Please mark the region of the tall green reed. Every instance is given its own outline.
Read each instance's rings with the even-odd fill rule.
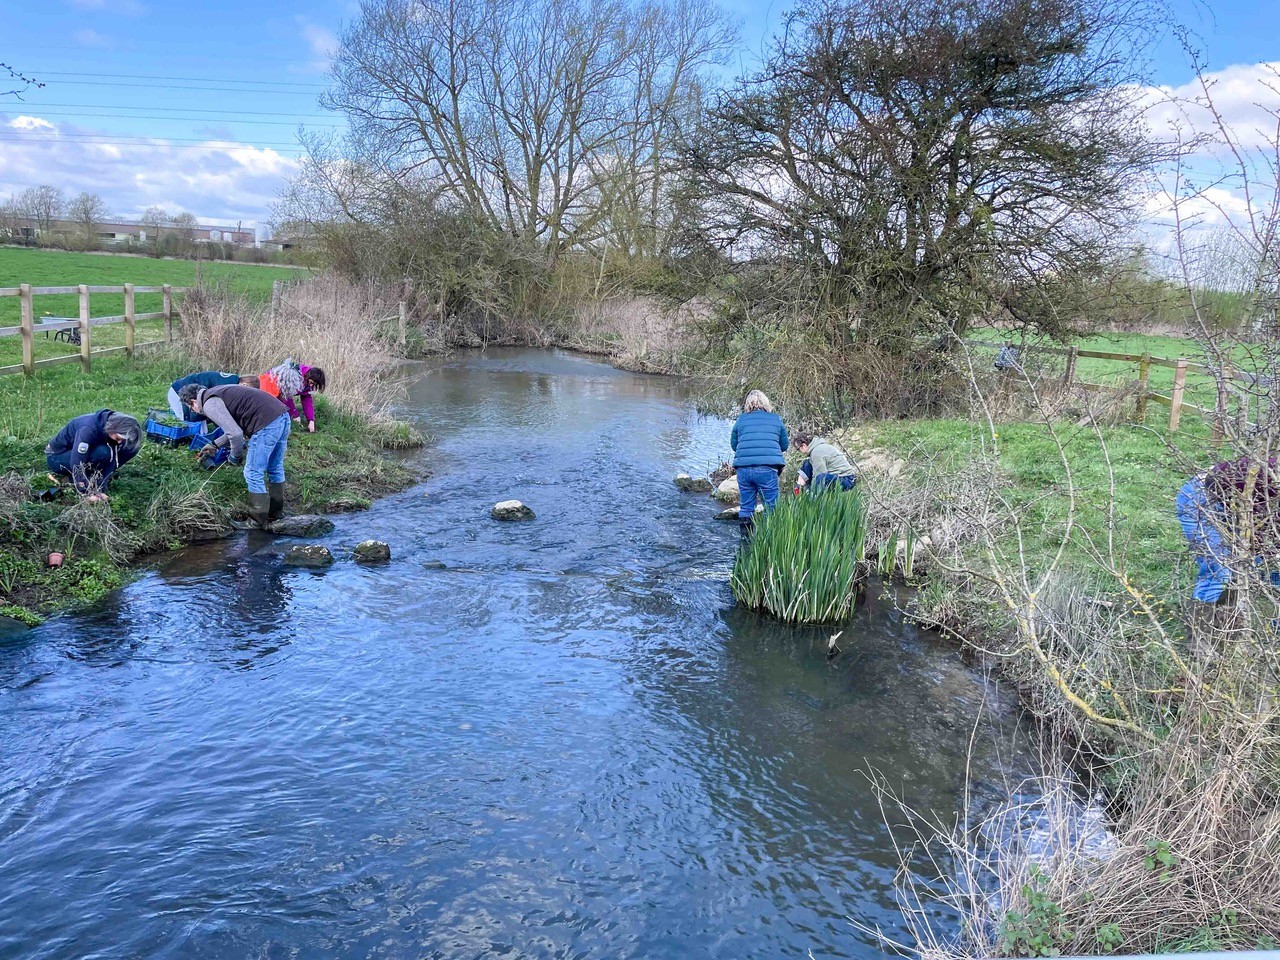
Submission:
[[[754,537],[735,560],[730,584],[737,600],[750,608],[764,611],[788,623],[815,623],[840,621],[853,614],[858,586],[865,574],[866,506],[860,491],[825,490],[781,499],[774,511],[757,516]]]

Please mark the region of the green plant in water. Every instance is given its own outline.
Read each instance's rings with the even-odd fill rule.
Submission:
[[[730,582],[736,599],[748,607],[767,612],[784,621],[795,623],[839,622],[853,613],[858,585],[865,572],[860,558],[865,557],[866,507],[859,491],[829,490],[781,499],[774,510],[757,518],[753,539],[736,558]]]

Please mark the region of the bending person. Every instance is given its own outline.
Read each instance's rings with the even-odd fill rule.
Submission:
[[[751,390],[744,400],[743,411],[732,428],[730,439],[740,492],[739,525],[744,537],[750,535],[757,498],[763,499],[766,509],[772,509],[779,496],[779,475],[785,463],[784,452],[788,449],[789,440],[785,426],[779,416],[773,412],[769,399],[761,390]]]
[[[807,458],[801,467],[796,481],[801,488],[810,484],[810,489],[816,491],[835,484],[845,491],[852,490],[857,482],[856,472],[845,454],[838,447],[826,440],[808,433],[802,433],[796,436],[796,446]]]
[[[69,477],[77,490],[91,501],[107,500],[106,490],[115,472],[138,453],[141,443],[141,429],[136,418],[107,409],[77,417],[66,424],[45,447],[47,464],[55,480]]]
[[[239,384],[244,386],[259,387],[258,377],[240,375],[219,371],[203,371],[184,376],[174,381],[168,391],[168,404],[175,417],[189,422],[206,420],[182,403],[179,396],[184,386],[193,384],[202,387],[213,387]]]
[[[308,432],[315,432],[315,413],[313,392],[323,393],[326,388],[326,377],[322,368],[297,363],[290,358],[283,363],[260,376],[260,388],[283,402],[292,420],[300,425],[305,417]],[[294,399],[300,400],[302,410],[300,414]]]
[[[261,390],[237,385],[203,388],[193,384],[184,387],[180,399],[196,413],[206,417],[222,429],[223,434],[200,451],[201,458],[212,455],[219,446],[230,445],[231,460],[238,461],[243,456],[243,471],[249,496],[251,521],[262,527],[283,516],[285,496],[284,462],[291,425],[288,411],[280,401]]]

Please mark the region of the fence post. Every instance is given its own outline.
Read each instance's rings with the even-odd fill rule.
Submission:
[[[163,308],[164,339],[167,344],[171,344],[173,340],[172,317],[172,294],[171,285],[165,283],[162,287],[163,299]]]
[[[282,296],[283,288],[283,281],[274,279],[273,284],[270,311],[270,316],[274,319],[277,314]]]
[[[90,357],[93,352],[93,329],[88,322],[90,315],[88,311],[88,287],[82,283],[79,287],[81,294],[81,366],[85,373],[90,369]]]
[[[127,356],[133,357],[135,345],[136,308],[134,284],[125,282],[124,287],[125,345]]]
[[[1148,398],[1150,359],[1149,353],[1144,352],[1139,363],[1139,389],[1136,406],[1136,419],[1139,424],[1144,424]]]
[[[1069,388],[1074,380],[1075,374],[1078,350],[1077,346],[1073,344],[1069,348],[1067,356],[1066,367],[1064,375],[1064,386]]]
[[[1176,364],[1171,397],[1169,424],[1169,431],[1172,433],[1177,431],[1179,424],[1184,395],[1187,370],[1187,360],[1179,359]]]
[[[33,298],[30,284],[20,284],[20,290],[22,357],[23,372],[28,376],[34,375],[34,321]]]
[[[1229,386],[1234,376],[1231,363],[1227,361],[1218,373],[1216,382],[1217,394],[1213,431],[1211,436],[1214,446],[1220,448],[1224,438],[1228,413],[1229,393]]]

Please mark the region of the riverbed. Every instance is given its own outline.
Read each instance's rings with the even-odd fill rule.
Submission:
[[[979,806],[1005,798],[1032,766],[1013,695],[962,663],[952,646],[909,625],[877,589],[844,632],[840,657],[826,659],[827,629],[788,629],[735,607],[727,583],[738,531],[716,520],[713,500],[675,490],[676,472],[703,474],[728,455],[728,422],[698,416],[681,381],[629,373],[573,355],[538,351],[493,351],[455,356],[423,368],[401,413],[434,436],[418,486],[337,521],[325,542],[340,558],[325,574],[282,568],[283,543],[257,533],[175,554],[100,605],[0,642],[0,957],[463,957],[880,957],[881,948],[849,920],[899,930],[892,883],[898,860],[868,775],[877,774],[915,808],[954,817],[967,791]],[[371,536],[391,544],[392,564],[365,568],[343,559],[341,551]],[[537,511],[530,523],[495,523],[488,507],[514,497]]]

